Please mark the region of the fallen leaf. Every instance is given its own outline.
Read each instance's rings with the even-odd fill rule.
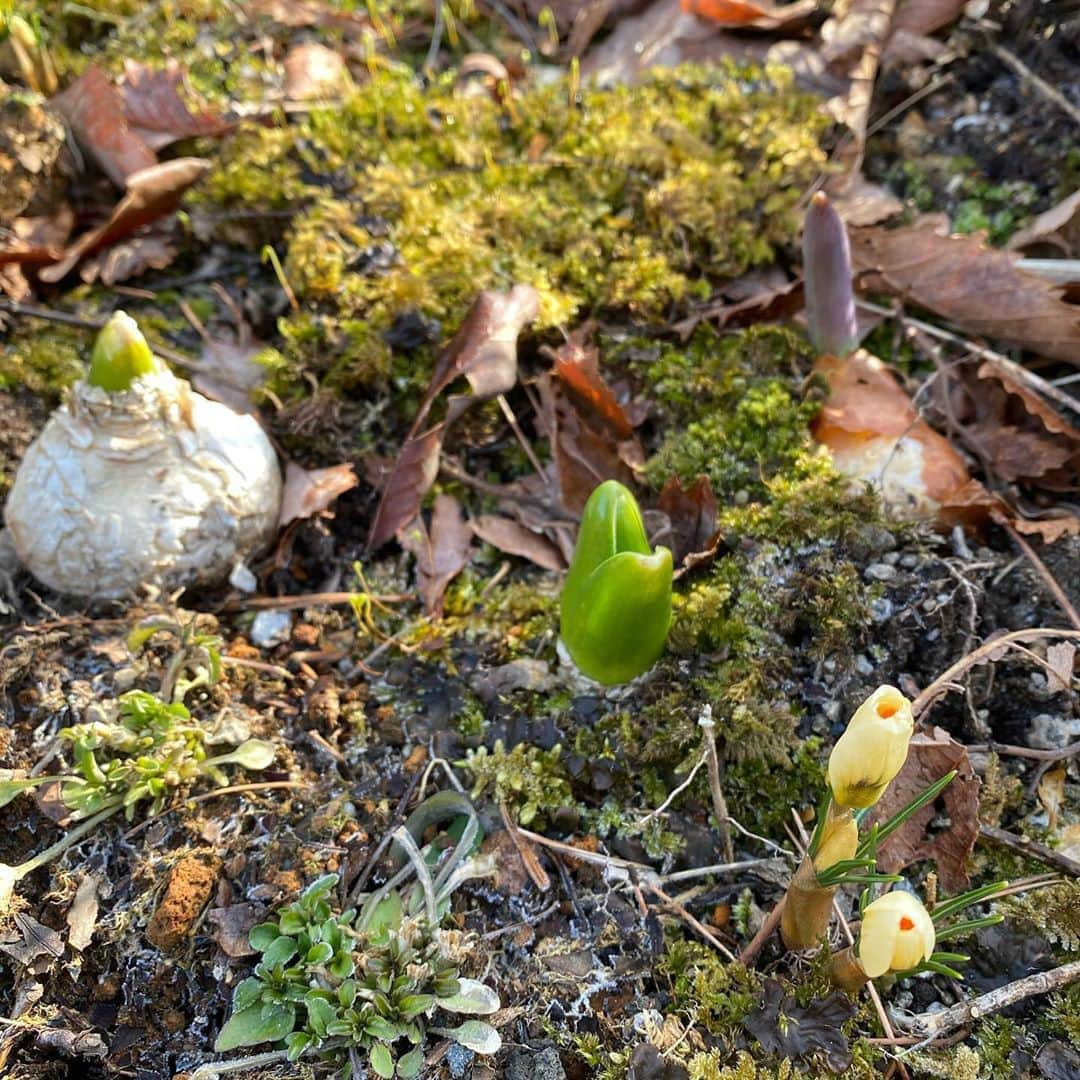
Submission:
[[[890,291],[952,321],[970,333],[998,339],[1052,358],[1080,365],[1080,308],[1066,304],[1060,297],[1060,290],[1042,279],[1018,269],[1016,254],[986,247],[979,237],[948,235],[939,217],[927,217],[911,226],[890,230],[878,227],[850,230],[855,268],[872,272],[868,287]]]
[[[842,1072],[851,1064],[852,1055],[842,1026],[854,1016],[855,1008],[851,998],[842,991],[836,990],[826,996],[814,999],[805,1007],[798,1005],[794,995],[787,995],[779,982],[770,979],[765,982],[762,1000],[742,1021],[743,1026],[768,1053],[775,1053],[788,1060],[822,1053],[831,1072]]]
[[[256,411],[251,396],[266,382],[267,368],[254,360],[265,348],[265,343],[251,339],[250,331],[244,327],[237,340],[229,340],[218,337],[210,337],[205,341],[198,371],[192,381],[196,389],[208,396],[229,405],[234,411],[252,413]]]
[[[437,618],[442,616],[443,599],[447,586],[468,563],[471,556],[472,532],[465,520],[460,504],[451,496],[439,493],[435,500],[429,528],[425,527],[422,516],[418,515],[411,524],[400,530],[399,539],[403,548],[416,557],[418,589],[426,610]]]
[[[979,780],[973,770],[965,747],[940,728],[935,727],[929,733],[917,732],[911,739],[906,763],[872,811],[871,824],[886,821],[948,772],[954,769],[959,773],[933,805],[925,806],[883,841],[879,849],[878,867],[885,873],[896,873],[916,862],[932,858],[936,862],[938,877],[946,893],[960,892],[968,886],[966,863],[979,832]],[[937,805],[942,805],[948,823],[935,832],[927,832],[938,813]]]
[[[670,541],[665,541],[672,549],[676,563],[681,565],[688,556],[716,550],[720,541],[720,533],[718,527],[718,507],[707,476],[701,475],[685,490],[677,477],[671,476],[665,483],[658,501],[659,509],[665,513],[670,521],[671,533]]]
[[[553,353],[555,364],[554,373],[563,384],[578,410],[588,422],[598,421],[609,428],[620,439],[630,438],[634,426],[599,372],[599,350],[594,346],[585,346],[578,340],[572,338]]]
[[[192,113],[181,95],[181,90],[190,98],[194,97],[187,85],[185,71],[175,59],[170,59],[163,69],[155,69],[131,60],[125,60],[122,90],[124,114],[131,130],[152,150],[157,151],[177,141],[192,137],[222,135],[234,126],[206,108],[204,103],[198,103],[198,113]]]
[[[1048,646],[1046,658],[1049,667],[1052,673],[1049,683],[1049,689],[1054,693],[1070,690],[1075,667],[1076,647],[1072,642],[1060,642]]]
[[[830,201],[849,228],[875,225],[903,211],[903,203],[884,187],[867,181],[860,172],[830,178],[825,187]]]
[[[905,31],[912,34],[927,35],[952,23],[963,13],[967,0],[899,0],[892,24],[892,32]]]
[[[555,572],[563,570],[565,565],[558,548],[543,536],[531,530],[520,523],[509,518],[491,514],[479,516],[471,521],[472,530],[479,538],[505,553],[526,558],[542,568]]]
[[[60,256],[74,225],[75,215],[70,206],[63,204],[52,216],[16,218],[7,229],[0,228],[0,239],[4,245],[0,250],[0,265],[14,263],[25,265],[45,264],[55,262]]]
[[[804,289],[802,280],[777,286],[762,288],[752,295],[734,302],[722,298],[694,311],[686,318],[674,324],[672,329],[679,334],[681,340],[686,341],[701,322],[709,321],[718,329],[786,319],[803,309],[804,303]]]
[[[352,465],[348,463],[309,471],[292,462],[287,462],[286,473],[278,524],[280,528],[295,520],[309,518],[326,510],[340,495],[356,486],[358,481]]]
[[[209,170],[211,162],[198,158],[181,158],[131,174],[127,179],[127,191],[105,224],[84,234],[65,250],[60,261],[41,270],[39,277],[49,283],[59,282],[86,255],[116,242],[177,208],[185,192]]]
[[[1080,535],[1080,517],[1069,514],[1063,514],[1059,516],[1040,519],[1027,519],[1021,518],[1013,519],[1012,524],[1017,531],[1026,535],[1035,536],[1047,544],[1052,544],[1065,537]]]
[[[517,285],[505,292],[486,290],[480,293],[458,331],[438,359],[429,387],[384,487],[369,533],[368,549],[381,547],[418,514],[423,498],[437,476],[439,455],[446,429],[476,401],[483,401],[509,391],[517,382],[517,339],[523,327],[532,321],[538,313],[539,295],[532,286]],[[444,390],[460,377],[466,378],[472,393],[454,395],[449,399],[445,420],[425,430],[432,405]]]
[[[254,955],[256,951],[249,943],[249,931],[265,918],[266,907],[257,903],[248,902],[235,904],[222,908],[214,908],[207,911],[206,920],[214,927],[212,938],[226,955],[233,958],[239,958]]]
[[[1041,255],[1046,257],[1069,258],[1080,257],[1080,189],[1050,209],[1039,215],[1027,226],[1016,233],[1009,242],[1008,247],[1034,257]]]
[[[83,282],[91,284],[100,279],[107,286],[126,281],[149,269],[163,269],[171,265],[179,250],[169,239],[159,234],[148,233],[126,239],[84,260],[78,273]]]
[[[898,379],[881,360],[861,349],[843,359],[826,355],[817,360],[814,370],[826,379],[830,392],[811,427],[814,437],[828,448],[839,471],[878,487],[886,503],[898,514],[932,519],[970,481],[965,463],[949,442],[922,419]]]
[[[308,101],[340,97],[353,83],[344,60],[340,54],[316,42],[305,42],[291,48],[284,59],[285,85],[285,96],[296,101]]]
[[[1056,829],[1057,825],[1065,800],[1066,769],[1059,767],[1044,773],[1037,786],[1037,793],[1040,803],[1047,814],[1048,822],[1048,829],[1052,834]]]
[[[680,0],[681,10],[725,27],[751,27],[770,30],[789,29],[806,25],[808,18],[820,10],[818,0],[800,0],[779,6],[757,4],[748,0]]]
[[[35,962],[45,958],[47,961],[46,966],[63,955],[65,948],[64,940],[57,932],[21,912],[16,912],[14,916],[17,932],[7,934],[0,941],[0,950],[10,956],[18,963],[26,967],[37,966]]]
[[[494,702],[500,697],[520,690],[542,692],[552,689],[557,683],[546,662],[538,659],[522,658],[494,668],[479,668],[470,681],[470,686],[480,699],[486,703]]]
[[[99,906],[98,901],[98,892],[101,881],[91,873],[82,873],[80,877],[74,898],[65,918],[69,927],[68,944],[72,949],[80,952],[85,950],[90,943],[95,929]]]
[[[80,147],[91,156],[117,186],[123,189],[129,177],[149,169],[157,164],[156,154],[140,135],[132,129],[125,113],[123,96],[99,67],[91,66],[65,90],[51,99],[51,103],[64,117]]]

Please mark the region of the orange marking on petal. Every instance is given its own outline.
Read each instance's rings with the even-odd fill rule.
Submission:
[[[914,930],[915,924],[908,916],[902,916],[900,920],[900,929],[906,931]]]

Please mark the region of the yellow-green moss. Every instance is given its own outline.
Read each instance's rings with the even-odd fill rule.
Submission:
[[[85,373],[93,338],[86,331],[57,324],[43,324],[37,321],[26,320],[18,322],[4,343],[0,345],[0,390],[22,385],[35,392],[55,396]]]
[[[389,348],[381,338],[396,316],[413,309],[456,327],[479,288],[531,282],[541,294],[540,328],[571,323],[595,309],[621,310],[643,319],[665,319],[672,302],[709,291],[711,279],[736,275],[769,259],[794,234],[797,199],[823,160],[816,142],[822,125],[810,99],[792,89],[789,73],[690,68],[657,73],[639,86],[585,91],[571,104],[565,82],[526,86],[507,108],[484,95],[455,91],[452,71],[424,89],[406,67],[386,66],[336,109],[316,109],[287,127],[248,129],[225,143],[199,199],[224,208],[278,207],[308,200],[286,237],[285,272],[298,296],[341,318],[367,323],[370,351],[356,359],[339,352],[295,355],[306,368],[348,386],[387,371]]]
[[[508,752],[499,740],[490,752],[484,747],[469,752],[466,759],[459,764],[472,774],[473,784],[472,795],[475,799],[487,793],[495,803],[505,803],[524,826],[548,813],[571,803],[569,780],[560,758],[560,747],[544,751],[532,745],[521,743]]]

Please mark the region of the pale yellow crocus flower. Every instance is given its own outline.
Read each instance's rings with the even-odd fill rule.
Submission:
[[[857,952],[861,966],[869,978],[875,978],[891,971],[905,971],[916,967],[933,953],[936,940],[935,926],[924,905],[913,895],[901,890],[894,890],[868,905],[864,912]]]
[[[883,684],[856,711],[844,733],[836,744],[829,759],[828,778],[834,801],[840,806],[861,809],[874,805],[905,763],[914,722],[910,701],[895,687]]]

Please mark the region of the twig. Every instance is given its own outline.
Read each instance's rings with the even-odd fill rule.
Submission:
[[[44,320],[89,330],[101,330],[109,320],[102,318],[91,318],[38,306],[19,303],[0,297],[0,310],[14,315]],[[170,348],[159,344],[151,343],[151,350],[170,362],[192,370],[200,370],[203,366],[196,360]]]
[[[736,962],[736,957],[715,935],[680,903],[667,895],[658,885],[651,883],[644,883],[644,887],[659,897],[665,906],[677,913],[688,925],[713,946],[730,962]]]
[[[140,823],[124,834],[123,838],[126,842],[140,833],[157,820],[190,804],[203,802],[226,795],[273,789],[304,788],[309,785],[302,781],[267,781],[248,784],[226,786],[212,791],[180,800]]]
[[[934,1013],[922,1013],[910,1018],[897,1020],[906,1029],[932,1036],[944,1033],[1001,1011],[1015,1003],[1065,987],[1080,979],[1080,959],[1046,972],[1042,972],[1014,981],[980,996]]]
[[[267,596],[239,597],[227,600],[220,610],[227,611],[250,610],[294,610],[308,607],[349,605],[363,593],[357,592],[322,592],[292,596],[271,597]],[[412,598],[409,594],[392,594],[376,596],[368,594],[372,602],[387,604],[403,602]]]
[[[496,398],[498,404],[514,435],[537,475],[541,480],[546,481],[547,477],[543,466],[519,425],[517,419],[504,394],[499,394]]]
[[[1080,742],[1075,742],[1056,750],[1044,750],[998,743],[992,741],[988,743],[969,745],[967,748],[969,752],[992,752],[997,754],[1051,762],[1062,760],[1080,754]]]
[[[1080,110],[1069,101],[1061,91],[1044,80],[1012,53],[997,43],[991,45],[991,51],[1021,78],[1033,87],[1049,101],[1056,105],[1072,119],[1075,124],[1080,125]]]
[[[347,899],[348,906],[354,906],[362,893],[381,856],[391,843],[395,829],[405,820],[405,811],[413,794],[421,780],[421,773],[415,772],[399,800],[393,815],[381,840],[369,857],[365,865],[358,875]]]
[[[223,1075],[231,1072],[246,1071],[257,1067],[286,1061],[288,1053],[284,1050],[266,1052],[228,1061],[205,1063],[194,1070],[191,1075],[191,1080],[216,1080]]]
[[[521,836],[517,825],[512,819],[504,801],[499,801],[499,810],[505,828],[517,852],[526,871],[536,887],[543,892],[549,891],[551,885],[550,877],[541,865],[536,855],[525,839]]]
[[[990,660],[1003,649],[1008,649],[1013,643],[1041,640],[1048,637],[1057,637],[1080,641],[1080,631],[1054,628],[1034,628],[1034,629],[1014,631],[989,640],[953,664],[920,693],[912,704],[913,715],[917,719],[955,682],[956,678],[976,666]]]
[[[786,894],[774,906],[753,938],[742,951],[737,959],[747,968],[752,966],[761,950],[780,924],[786,901]]]
[[[997,827],[986,825],[980,825],[980,836],[1000,844],[1021,855],[1054,867],[1075,877],[1080,877],[1080,861],[1071,858],[1063,853],[1038,842]]]
[[[891,318],[898,318],[901,322],[932,336],[959,346],[999,367],[1018,382],[1069,410],[1080,413],[1080,400],[1066,393],[1053,384],[1001,354],[944,329],[889,307],[885,307],[859,298],[856,303],[864,310]]]
[[[1002,518],[998,521],[1006,530],[1015,544],[1019,547],[1041,578],[1049,591],[1075,629],[1080,630],[1080,615],[1060,585],[1051,573],[1043,561],[1030,545],[1006,519]]]
[[[679,871],[659,876],[655,879],[658,884],[666,884],[690,880],[699,877],[732,873],[742,870],[746,870],[768,865],[773,867],[784,866],[783,860],[775,858],[756,858],[728,863],[716,864]]]
[[[552,914],[560,907],[561,901],[555,900],[541,911],[527,919],[501,927],[495,930],[487,932],[481,935],[481,940],[493,940],[540,922]]]
[[[734,849],[728,810],[721,784],[720,767],[716,746],[715,727],[711,704],[704,704],[698,723],[702,730],[708,767],[708,774],[715,814],[717,818],[725,860],[730,863],[734,861]]]
[[[637,833],[643,830],[651,820],[667,810],[677,797],[690,786],[701,767],[706,764],[709,755],[707,750],[694,766],[685,780],[672,791],[662,804],[649,813],[633,826],[633,832]]]

